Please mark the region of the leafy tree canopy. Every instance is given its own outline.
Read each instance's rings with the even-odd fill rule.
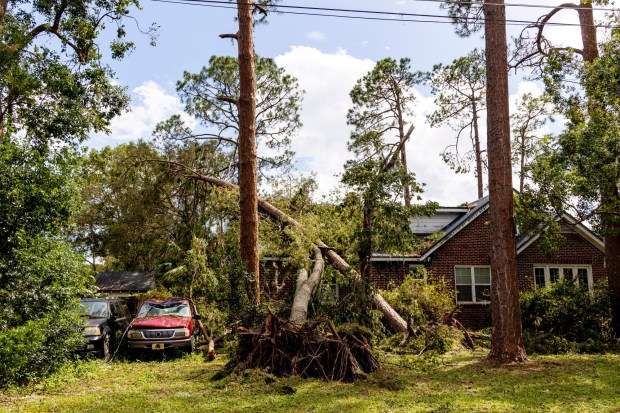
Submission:
[[[214,175],[236,180],[237,169],[239,122],[238,110],[236,101],[239,96],[238,58],[223,56],[213,56],[209,61],[209,66],[203,67],[199,73],[184,72],[183,79],[177,82],[177,90],[185,106],[186,112],[199,120],[203,128],[202,132],[194,135],[178,115],[158,125],[154,135],[165,145],[173,145],[186,140],[211,141],[217,143],[219,152],[227,157],[228,166]],[[259,170],[265,173],[269,170],[287,168],[291,166],[293,153],[290,149],[290,140],[301,126],[299,114],[303,91],[299,88],[298,81],[276,65],[273,59],[257,57],[255,61],[257,79],[256,102],[256,134],[259,147]]]
[[[112,0],[98,1],[68,0],[46,1],[16,1],[10,0],[0,5],[0,86],[0,143],[16,134],[27,136],[30,141],[46,144],[53,141],[78,142],[85,140],[89,131],[106,131],[111,119],[127,106],[128,101],[121,87],[113,85],[110,81],[113,74],[110,68],[101,63],[102,52],[97,41],[107,23],[116,27],[116,37],[110,44],[113,58],[121,58],[133,48],[133,42],[125,40],[125,22],[131,18],[130,9],[139,7],[137,0]]]

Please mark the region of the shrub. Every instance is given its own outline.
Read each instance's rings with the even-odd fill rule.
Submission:
[[[592,293],[578,286],[571,281],[558,281],[548,288],[540,289],[522,294],[520,301],[525,344],[528,352],[544,354],[554,354],[572,351],[587,353],[596,353],[605,351],[612,340],[610,296],[607,288],[597,286]]]
[[[11,257],[0,257],[0,388],[12,385],[22,384],[43,377],[57,369],[63,362],[68,360],[82,339],[82,321],[80,318],[77,297],[90,293],[93,279],[81,256],[72,251],[68,244],[53,238],[42,238],[29,239],[28,245],[23,248],[13,250]]]
[[[0,384],[0,388],[24,384],[43,377],[55,371],[73,354],[73,350],[83,341],[81,330],[75,328],[80,322],[77,310],[52,315],[36,320],[31,320],[20,326],[7,329],[0,332]]]
[[[445,314],[454,308],[455,304],[455,292],[447,286],[442,279],[438,279],[431,284],[427,284],[412,274],[405,277],[404,282],[398,287],[382,292],[383,296],[394,308],[400,314],[405,317],[411,317],[412,324],[415,326],[425,325],[431,322],[439,321]]]

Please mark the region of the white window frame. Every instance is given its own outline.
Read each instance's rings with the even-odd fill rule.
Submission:
[[[489,304],[491,299],[478,300],[476,296],[476,289],[475,276],[474,276],[476,268],[485,268],[489,270],[489,274],[490,280],[488,286],[490,292],[492,280],[491,267],[483,265],[474,265],[470,266],[464,265],[458,265],[454,267],[455,290],[457,291],[456,298],[456,302],[460,304]],[[463,268],[470,269],[471,283],[471,289],[473,301],[465,301],[459,300],[458,293],[458,285],[456,281],[456,277],[457,269],[461,269]],[[480,286],[485,286],[488,284],[480,284]],[[459,285],[465,285],[464,283]]]
[[[545,288],[551,286],[550,271],[551,268],[558,269],[559,273],[558,279],[560,280],[564,279],[564,269],[572,269],[574,279],[577,283],[579,280],[577,274],[578,269],[587,269],[588,291],[592,291],[594,286],[593,280],[592,269],[592,265],[566,264],[534,264],[532,273],[534,278],[534,285],[536,289],[541,288],[536,282],[536,277],[535,273],[538,268],[544,268],[544,274]]]

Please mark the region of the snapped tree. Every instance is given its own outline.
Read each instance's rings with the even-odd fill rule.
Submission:
[[[347,122],[354,127],[350,149],[354,146],[365,146],[364,140],[372,135],[385,139],[385,145],[392,149],[404,171],[402,178],[402,192],[405,206],[410,207],[412,195],[411,181],[407,174],[406,144],[413,132],[414,126],[410,119],[413,115],[413,106],[415,102],[414,85],[419,82],[418,75],[411,71],[409,59],[403,58],[398,62],[389,57],[379,61],[371,71],[357,82],[350,94],[353,105],[347,116]],[[388,160],[393,166],[396,158]],[[392,133],[395,139],[387,138]]]
[[[519,192],[523,193],[525,186],[526,170],[540,147],[540,144],[543,137],[539,135],[541,129],[551,117],[553,110],[550,105],[550,99],[548,95],[533,96],[531,93],[526,93],[520,97],[516,104],[516,112],[511,115],[512,131],[512,162],[519,177]]]

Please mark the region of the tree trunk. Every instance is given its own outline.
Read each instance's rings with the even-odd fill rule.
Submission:
[[[363,279],[367,281],[370,277],[370,262],[372,251],[372,235],[371,218],[372,210],[370,205],[368,205],[367,201],[363,201],[363,218],[362,239],[360,243],[360,248],[358,254],[360,261],[360,269]]]
[[[393,90],[396,99],[395,104],[397,113],[396,114],[398,118],[399,143],[397,151],[400,151],[400,159],[405,173],[408,173],[408,169],[406,155],[406,142],[410,136],[412,131],[411,127],[409,132],[405,133],[405,122],[403,114],[403,106],[398,85],[390,75],[390,84]],[[406,178],[403,179],[403,190],[404,204],[407,208],[411,206],[411,190],[410,185]],[[386,162],[390,163],[393,161],[389,160]]]
[[[617,336],[620,336],[620,224],[617,217],[612,214],[603,214],[601,218],[604,230],[605,240],[605,261],[609,288],[611,293],[612,327]],[[591,2],[587,0],[580,0],[580,10],[578,10],[583,47],[583,58],[585,63],[593,63],[598,57],[598,46],[596,40],[596,29],[594,22]],[[610,206],[604,209],[619,213],[620,208],[618,204],[620,197],[615,183],[611,181],[608,188],[602,187],[601,192],[601,204]],[[588,97],[588,111],[593,112],[596,102]]]
[[[525,136],[525,132],[522,132],[521,136],[520,147],[520,169],[519,176],[520,180],[519,185],[519,189],[520,193],[523,193],[524,187],[524,182],[525,172],[524,174],[525,160],[526,154],[525,141],[526,137]]]
[[[524,361],[526,357],[522,335],[518,283],[516,269],[516,254],[510,138],[507,50],[505,20],[505,9],[503,0],[496,0],[494,3],[484,3],[486,53],[487,97],[488,116],[487,121],[487,142],[489,166],[489,204],[491,243],[491,276],[492,294],[491,303],[493,331],[489,358],[500,363]]]
[[[254,57],[252,23],[252,2],[248,0],[237,0],[239,26],[238,39],[238,47],[240,94],[238,103],[239,111],[239,181],[240,203],[240,255],[246,265],[246,271],[254,280],[254,301],[256,305],[260,304],[260,288],[258,234],[257,177],[256,134],[256,126],[255,122],[256,112],[256,78],[254,66]]]
[[[404,186],[404,204],[407,208],[411,206],[411,191],[410,187],[409,182],[405,182],[403,186]],[[402,144],[400,156],[401,156],[401,161],[404,171],[408,173],[408,170],[406,154],[406,144]],[[402,139],[405,140],[405,136],[403,136]]]
[[[579,9],[577,10],[580,23],[580,27],[583,46],[583,58],[585,62],[593,62],[598,56],[598,49],[596,31],[596,27],[594,23],[592,4],[592,0],[581,0]]]
[[[480,139],[478,121],[478,112],[475,100],[472,104],[474,134],[475,144],[474,151],[475,149],[476,163],[477,184],[478,188],[478,199],[482,199],[484,192],[483,177],[482,156],[482,152],[480,144]]]
[[[316,245],[314,248],[315,255],[312,273],[308,276],[306,268],[302,268],[299,273],[298,277],[289,321],[295,324],[302,324],[307,320],[308,308],[311,299],[321,279],[324,267],[324,262],[321,251]]]
[[[609,235],[605,237],[605,253],[607,270],[608,282],[612,297],[611,299],[612,315],[612,325],[617,337],[620,333],[620,224],[615,223],[612,228],[608,229]]]
[[[0,0],[0,30],[1,32],[4,27],[5,18],[8,7],[9,0]]]

